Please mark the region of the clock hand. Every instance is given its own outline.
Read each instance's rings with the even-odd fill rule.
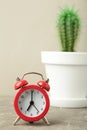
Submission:
[[[34,107],[37,111],[38,113],[39,111],[35,105],[33,104]]]
[[[30,109],[31,105],[32,104],[30,104],[27,109],[27,111]]]
[[[31,90],[31,99],[30,104],[27,109],[27,112],[34,103],[33,100],[33,94],[34,90]]]
[[[33,101],[33,94],[34,90],[31,90],[31,101]]]
[[[34,105],[34,102],[32,101],[30,101],[30,105],[28,106],[27,111],[29,110],[32,105]]]

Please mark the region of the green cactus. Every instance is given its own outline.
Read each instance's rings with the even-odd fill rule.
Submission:
[[[61,41],[63,51],[74,51],[75,43],[76,40],[79,32],[80,24],[80,19],[77,13],[77,11],[76,13],[73,9],[65,8],[64,8],[58,16],[57,19],[57,29],[59,33]]]

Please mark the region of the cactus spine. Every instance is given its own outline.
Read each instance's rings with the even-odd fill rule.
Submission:
[[[66,8],[61,11],[62,12],[58,15],[57,22],[57,28],[60,36],[61,42],[62,47],[63,51],[74,51],[75,43],[76,40],[78,36],[80,25],[80,20],[78,15],[77,12],[76,12],[72,9]]]

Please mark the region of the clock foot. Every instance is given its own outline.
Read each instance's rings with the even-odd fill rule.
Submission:
[[[50,125],[50,124],[46,117],[43,117],[43,121],[48,125]]]
[[[15,121],[14,120],[13,125],[17,125],[16,124],[20,119],[20,117],[17,117]]]
[[[30,122],[28,123],[33,124],[35,122]]]

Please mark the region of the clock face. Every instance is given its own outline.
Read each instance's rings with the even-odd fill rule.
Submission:
[[[15,99],[14,103],[15,109],[18,115],[25,120],[30,121],[35,121],[40,119],[44,117],[47,112],[49,108],[49,99],[47,94],[44,90],[37,86],[33,85],[34,86],[28,86],[24,88],[21,89],[18,93]]]
[[[29,117],[34,117],[42,113],[43,109],[44,110],[46,106],[46,101],[43,94],[39,91],[34,89],[30,89],[25,91],[20,95],[18,102],[18,106],[21,112],[25,115]]]

